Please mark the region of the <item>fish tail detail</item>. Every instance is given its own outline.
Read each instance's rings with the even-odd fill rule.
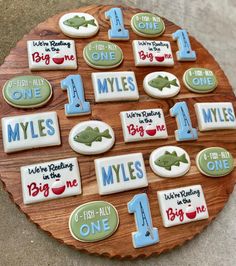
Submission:
[[[179,157],[179,161],[183,163],[188,163],[188,159],[187,161],[185,154],[183,154]]]
[[[112,137],[109,132],[109,129],[106,129],[103,133],[102,131],[102,136],[110,139],[111,137],[112,139]]]
[[[172,85],[178,87],[177,80],[175,79],[170,82],[171,84]]]
[[[94,19],[92,19],[88,21],[89,24],[95,26],[97,26]]]

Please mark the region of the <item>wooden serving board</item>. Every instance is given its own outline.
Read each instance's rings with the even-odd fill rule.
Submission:
[[[33,222],[50,235],[58,240],[79,250],[110,257],[125,258],[147,257],[153,254],[159,254],[182,244],[199,233],[212,221],[225,205],[234,186],[236,178],[235,170],[228,176],[217,178],[208,178],[202,175],[196,168],[195,161],[196,154],[204,148],[218,145],[229,150],[236,159],[236,131],[230,130],[199,133],[198,141],[176,143],[174,132],[177,128],[175,118],[170,117],[169,110],[176,102],[185,100],[188,105],[194,127],[198,127],[193,106],[197,102],[207,102],[228,101],[233,103],[236,109],[235,98],[226,76],[215,60],[203,46],[192,37],[190,39],[193,49],[197,54],[197,62],[180,62],[176,60],[177,43],[172,40],[171,34],[179,28],[171,22],[164,19],[166,27],[165,34],[155,39],[170,41],[175,61],[174,67],[167,68],[153,67],[147,67],[139,68],[135,67],[131,44],[133,39],[145,39],[135,34],[130,27],[130,18],[141,10],[122,7],[126,26],[130,33],[130,41],[114,41],[122,48],[124,55],[124,62],[113,71],[135,71],[140,97],[140,101],[95,104],[91,78],[91,73],[97,71],[88,66],[83,59],[82,52],[85,45],[93,40],[108,40],[107,33],[111,23],[105,20],[104,13],[112,6],[98,6],[94,5],[71,11],[88,12],[97,18],[100,26],[100,32],[93,38],[75,40],[79,65],[78,70],[71,71],[38,71],[31,74],[43,76],[52,83],[54,96],[44,107],[32,110],[22,110],[9,106],[4,100],[1,94],[0,107],[1,117],[49,111],[57,111],[61,132],[62,146],[23,151],[7,155],[3,151],[2,140],[0,144],[0,167],[1,179],[12,199],[27,216]],[[23,203],[20,176],[20,166],[76,156],[78,158],[82,180],[83,195],[49,201],[26,206]],[[94,159],[105,156],[127,154],[134,152],[143,152],[149,183],[147,188],[104,196],[100,196],[98,192],[94,164]],[[117,208],[120,219],[120,224],[116,233],[110,237],[102,241],[94,243],[83,243],[75,240],[70,234],[68,227],[68,218],[71,213],[78,205],[95,200],[104,200],[110,202]],[[209,219],[164,229],[157,200],[157,191],[191,185],[202,184],[209,212]],[[169,136],[167,140],[155,140],[124,144],[122,130],[119,115],[120,111],[144,109],[147,108],[163,108]],[[99,156],[85,156],[75,153],[68,144],[68,136],[71,128],[79,122],[90,119],[101,120],[111,125],[115,132],[116,142],[111,150]],[[37,39],[69,39],[61,33],[58,24],[58,20],[65,12],[51,18],[40,24],[28,34],[23,37],[5,60],[4,64],[0,68],[0,81],[1,89],[6,81],[17,75],[27,75],[31,73],[28,67],[26,41]],[[140,249],[133,249],[131,233],[136,230],[134,216],[129,214],[127,210],[127,203],[132,199],[134,195],[145,191],[149,198],[153,222],[153,226],[159,229],[160,243]],[[172,179],[159,178],[151,170],[148,162],[150,153],[157,147],[165,145],[177,145],[185,149],[191,157],[191,169],[184,177]],[[91,103],[92,113],[87,116],[66,118],[64,111],[64,104],[68,102],[67,94],[60,89],[60,81],[70,74],[81,74],[85,90],[85,98]],[[179,78],[181,85],[181,91],[176,97],[165,100],[153,99],[144,92],[142,84],[145,76],[150,72],[159,71],[170,71]],[[205,67],[214,71],[219,81],[218,87],[213,93],[205,94],[192,93],[186,89],[182,81],[183,72],[191,67]]]

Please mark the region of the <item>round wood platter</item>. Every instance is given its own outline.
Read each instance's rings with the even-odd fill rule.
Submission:
[[[235,108],[236,104],[234,95],[225,74],[207,50],[198,42],[194,38],[190,37],[192,48],[197,54],[197,62],[177,62],[175,53],[178,49],[177,43],[172,40],[171,34],[179,28],[171,22],[164,19],[166,27],[165,34],[154,39],[170,41],[175,62],[174,67],[165,68],[157,67],[135,67],[132,49],[132,39],[147,39],[136,35],[130,28],[130,18],[141,10],[127,7],[122,7],[125,25],[129,29],[130,35],[130,41],[113,41],[122,48],[124,55],[124,62],[112,71],[135,71],[140,97],[139,102],[131,102],[95,103],[90,73],[98,71],[88,66],[83,59],[82,52],[85,45],[93,40],[108,40],[108,30],[110,26],[110,22],[106,20],[104,14],[112,6],[97,6],[93,5],[71,11],[88,12],[98,20],[100,27],[99,33],[91,39],[75,39],[79,68],[72,71],[41,71],[31,72],[28,67],[26,40],[43,39],[70,39],[63,35],[58,26],[58,20],[65,12],[55,16],[40,24],[20,40],[0,68],[0,84],[2,89],[5,82],[15,76],[32,74],[39,75],[49,80],[53,88],[53,98],[42,108],[27,110],[18,109],[10,106],[5,102],[1,93],[1,117],[28,114],[49,111],[56,111],[59,117],[62,145],[58,146],[18,152],[7,155],[3,151],[2,140],[0,146],[0,167],[1,179],[12,199],[27,216],[32,221],[54,238],[81,251],[118,258],[130,258],[145,257],[155,254],[159,254],[181,245],[187,240],[191,239],[205,228],[217,215],[225,205],[234,186],[236,178],[235,170],[228,176],[217,178],[208,178],[202,175],[196,168],[195,159],[197,153],[204,148],[218,145],[229,150],[236,159],[236,131],[228,130],[199,133],[198,141],[181,142],[177,143],[173,132],[177,129],[176,119],[169,116],[169,110],[177,101],[187,101],[190,113],[193,127],[198,128],[194,108],[194,104],[198,102],[209,102],[226,101],[233,102]],[[27,206],[23,204],[20,176],[20,166],[76,156],[78,159],[82,182],[82,195],[38,203]],[[149,184],[147,188],[134,190],[101,197],[98,192],[94,163],[95,158],[117,155],[128,154],[134,152],[139,152],[143,153]],[[75,240],[70,234],[68,227],[68,220],[72,211],[81,204],[95,200],[104,200],[110,202],[117,208],[120,219],[120,224],[115,234],[104,240],[93,243],[85,243]],[[157,199],[157,191],[197,184],[202,184],[209,213],[209,219],[167,228],[163,226]],[[147,108],[163,108],[169,137],[165,140],[155,140],[124,144],[119,112],[129,110],[135,110]],[[116,140],[114,147],[104,154],[95,156],[85,156],[75,153],[68,144],[68,136],[71,128],[78,123],[90,119],[101,120],[109,124],[114,129]],[[182,178],[168,179],[158,177],[151,170],[148,162],[150,153],[158,147],[166,145],[178,145],[187,151],[191,159],[191,170]],[[154,245],[138,249],[133,248],[131,235],[136,229],[134,215],[128,213],[127,204],[135,194],[146,192],[149,199],[152,216],[153,224],[159,231],[160,242]],[[85,90],[85,97],[91,104],[92,111],[91,115],[79,117],[66,117],[64,111],[64,104],[68,102],[67,94],[61,90],[59,82],[70,74],[81,74]],[[181,92],[173,98],[164,100],[150,98],[144,91],[142,85],[145,75],[158,70],[171,72],[178,77],[181,83]],[[182,78],[184,71],[191,67],[205,67],[214,71],[218,79],[218,87],[213,93],[205,94],[192,93],[183,85]]]

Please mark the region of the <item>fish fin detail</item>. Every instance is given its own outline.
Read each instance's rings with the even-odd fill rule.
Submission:
[[[98,126],[97,128],[96,126],[94,129],[95,132],[100,133],[99,130]]]
[[[102,142],[100,141],[102,141],[102,137],[100,136],[99,135],[96,139],[96,141]]]
[[[102,134],[103,137],[111,139],[112,137],[109,132],[109,129],[106,129]]]
[[[164,155],[165,154],[172,154],[168,151],[165,151]]]
[[[88,131],[93,131],[93,128],[89,126],[85,129]]]
[[[170,88],[171,87],[169,83],[168,85],[165,86],[168,88]]]
[[[163,168],[167,169],[165,170],[171,171],[171,166],[167,166]]]
[[[177,155],[176,151],[173,151],[172,154],[173,155],[177,157]]]
[[[183,163],[188,163],[188,159],[187,161],[185,154],[183,154],[179,157],[179,161]]]
[[[90,142],[86,143],[84,143],[85,145],[91,147],[92,143]]]
[[[173,165],[178,166],[180,165],[180,162],[178,161]]]
[[[168,77],[166,76],[163,78],[169,81]]]
[[[174,86],[178,87],[177,80],[175,79],[171,81],[170,84]]]

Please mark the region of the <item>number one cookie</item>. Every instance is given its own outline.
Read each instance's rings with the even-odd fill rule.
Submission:
[[[90,103],[85,101],[84,96],[84,92],[82,80],[80,75],[70,75],[61,81],[61,86],[62,90],[67,90],[69,102],[68,104],[65,104],[65,114],[68,116],[72,116],[88,114],[91,112],[90,107]]]
[[[198,137],[197,130],[194,128],[192,128],[191,119],[190,121],[189,111],[186,102],[177,102],[170,110],[170,114],[172,117],[176,117],[178,126],[178,130],[175,131],[175,136],[177,141],[181,141],[196,140]]]
[[[186,30],[182,29],[178,30],[174,33],[172,35],[173,40],[177,40],[179,49],[180,50],[176,52],[178,62],[179,61],[195,61],[196,59],[196,55],[195,51],[192,50],[191,47],[190,41]]]
[[[146,193],[142,193],[142,194],[135,195],[132,200],[128,203],[128,212],[130,213],[134,213],[135,217],[136,226],[138,231],[132,233],[132,237],[133,243],[134,248],[139,248],[157,243],[159,240],[158,229],[154,227],[153,228],[148,198]]]
[[[106,12],[105,11],[105,15],[106,19],[110,19],[111,25],[111,29],[108,30],[108,34],[109,40],[128,40],[129,38],[129,31],[125,29],[124,25],[122,12],[120,8],[112,8]]]

